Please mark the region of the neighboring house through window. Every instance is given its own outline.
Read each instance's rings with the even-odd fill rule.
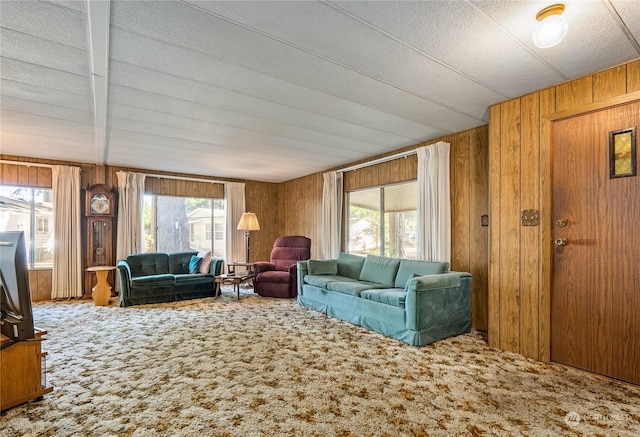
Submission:
[[[54,247],[53,232],[51,225],[53,217],[52,190],[47,188],[36,188],[17,186],[0,185],[0,231],[24,231],[27,250],[28,264],[30,268],[52,268]]]

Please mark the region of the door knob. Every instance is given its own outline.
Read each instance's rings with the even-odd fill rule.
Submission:
[[[565,246],[569,243],[568,242],[566,238],[559,238],[554,241],[554,242],[556,246]]]

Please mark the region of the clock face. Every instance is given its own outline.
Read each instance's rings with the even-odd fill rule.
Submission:
[[[109,213],[109,199],[103,194],[95,194],[91,199],[90,204],[91,212],[101,214],[105,214]]]

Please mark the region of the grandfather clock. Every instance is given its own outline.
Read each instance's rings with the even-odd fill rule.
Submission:
[[[86,297],[90,297],[96,281],[94,273],[86,272],[86,268],[94,266],[115,266],[114,251],[114,235],[113,231],[115,218],[116,196],[115,190],[104,184],[95,184],[85,188],[84,205],[86,222],[85,229],[86,238],[84,256],[85,260],[84,265],[85,270],[84,277],[84,293]],[[113,284],[114,273],[110,272],[109,284]]]

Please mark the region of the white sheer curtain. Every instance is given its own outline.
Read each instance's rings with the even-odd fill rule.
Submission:
[[[143,250],[144,228],[144,216],[143,212],[144,208],[144,191],[146,174],[140,173],[119,171],[116,173],[118,181],[118,205],[116,259],[123,259],[132,254],[139,253]]]
[[[449,262],[451,257],[451,216],[450,193],[450,144],[445,142],[440,142],[417,149],[418,163],[417,196],[418,228],[418,259]]]
[[[244,261],[246,256],[245,237],[244,231],[237,230],[238,224],[245,210],[245,183],[226,182],[225,186],[226,220],[225,238],[226,238],[225,250],[226,264],[236,260]]]
[[[52,166],[52,181],[54,220],[54,237],[55,241],[53,263],[52,290],[52,299],[62,298],[79,297],[83,296],[82,283],[81,215],[80,198],[81,191],[80,182],[80,167]]]
[[[341,224],[343,189],[343,173],[334,172],[323,173],[324,184],[323,182],[322,213],[321,244],[322,254],[324,259],[336,259],[339,255],[341,244]]]

